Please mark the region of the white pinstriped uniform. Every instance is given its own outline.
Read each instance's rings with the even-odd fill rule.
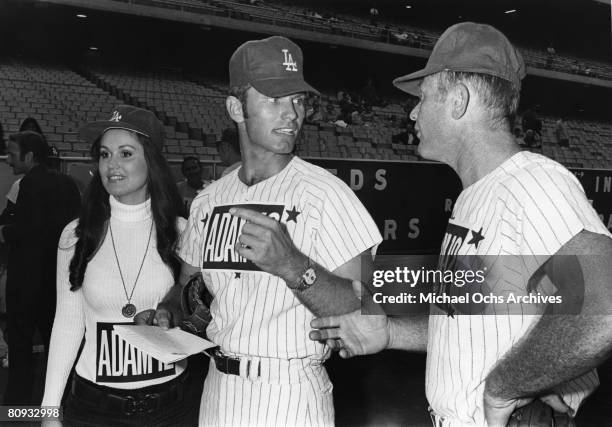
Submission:
[[[520,152],[462,192],[455,205],[441,252],[441,262],[446,256],[463,255],[489,255],[499,280],[489,281],[497,295],[508,289],[516,294],[527,295],[527,281],[546,258],[555,253],[582,229],[611,236],[588,201],[578,180],[563,166],[545,157],[527,152]],[[495,364],[527,331],[539,317],[534,314],[465,315],[459,313],[449,316],[437,306],[432,306],[429,327],[426,374],[426,394],[431,407],[438,418],[436,425],[447,426],[485,425],[482,402],[484,387],[484,380]],[[572,408],[577,409],[583,399],[598,386],[597,372],[592,371],[556,390]]]
[[[200,413],[200,425],[284,425],[333,425],[332,386],[322,364],[327,355],[325,346],[307,339],[312,315],[280,278],[254,269],[254,265],[234,256],[231,246],[240,233],[232,225],[230,215],[224,214],[232,204],[258,204],[260,211],[275,212],[276,218],[280,217],[297,247],[315,262],[332,271],[369,248],[375,248],[383,240],[373,220],[354,194],[343,182],[323,169],[295,156],[281,172],[255,185],[247,186],[238,179],[238,169],[210,185],[197,196],[193,203],[186,231],[182,236],[180,255],[186,263],[201,267],[206,284],[214,298],[211,308],[213,320],[207,330],[208,337],[222,348],[223,353],[250,359],[251,364],[241,364],[241,376],[221,374],[212,364],[205,385]]]

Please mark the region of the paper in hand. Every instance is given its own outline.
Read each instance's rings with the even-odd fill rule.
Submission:
[[[179,361],[186,358],[191,355],[199,353],[216,345],[209,341],[184,331],[179,328],[165,330],[157,326],[141,325],[115,325],[114,329],[119,336],[133,346],[148,354],[164,363],[171,363]]]

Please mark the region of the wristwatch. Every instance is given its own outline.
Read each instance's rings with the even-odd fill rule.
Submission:
[[[310,259],[308,258],[306,263],[305,268],[296,286],[291,289],[302,292],[311,287],[315,283],[317,279],[317,275],[315,269],[314,269]]]

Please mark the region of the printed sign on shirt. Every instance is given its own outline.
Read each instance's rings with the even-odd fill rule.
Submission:
[[[250,271],[262,271],[255,264],[238,254],[235,250],[235,245],[246,221],[229,213],[231,207],[240,207],[254,210],[274,219],[280,221],[285,205],[259,204],[240,204],[238,205],[222,205],[214,207],[210,215],[205,217],[204,231],[202,243],[202,268],[213,270]]]
[[[165,364],[126,342],[114,330],[115,325],[133,323],[106,323],[98,322],[97,327],[96,368],[96,382],[135,382],[175,375],[175,367],[173,363]]]

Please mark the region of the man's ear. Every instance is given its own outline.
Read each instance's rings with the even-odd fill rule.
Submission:
[[[458,120],[464,116],[467,110],[470,100],[470,92],[466,85],[459,83],[453,89],[453,98],[451,115],[453,119]]]
[[[234,96],[229,95],[226,100],[226,108],[230,117],[234,122],[239,123],[244,122],[243,106],[239,99]]]

